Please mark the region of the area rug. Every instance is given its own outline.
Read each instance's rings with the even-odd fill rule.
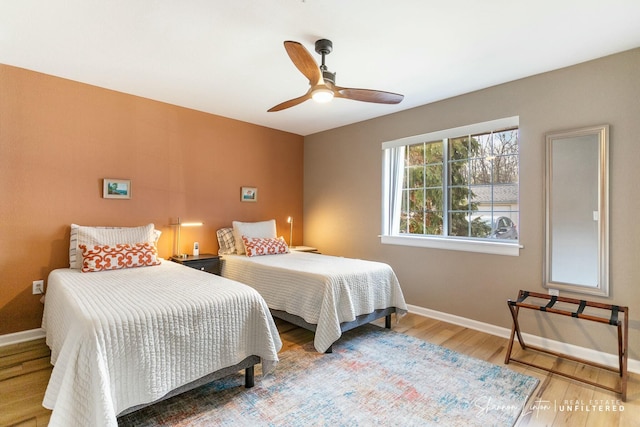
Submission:
[[[333,354],[318,354],[310,341],[304,348],[282,352],[276,371],[264,377],[256,367],[256,386],[250,389],[244,389],[242,372],[133,413],[119,419],[119,426],[387,426],[513,426],[538,383],[538,379],[515,372],[504,366],[494,365],[406,335],[371,325],[366,325],[346,333],[333,347]]]

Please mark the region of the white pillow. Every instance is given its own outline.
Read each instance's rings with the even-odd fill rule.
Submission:
[[[75,224],[71,224],[71,228],[69,258],[70,268],[74,268],[78,269],[82,268],[82,251],[79,247],[80,244],[89,245],[112,245],[123,244],[150,243],[155,245],[159,236],[160,232],[154,229],[154,224],[151,223],[145,226],[135,227],[98,227],[80,226]]]
[[[245,254],[246,250],[241,236],[260,238],[277,238],[276,223],[275,219],[266,221],[258,222],[245,222],[233,221],[232,224],[237,254]]]

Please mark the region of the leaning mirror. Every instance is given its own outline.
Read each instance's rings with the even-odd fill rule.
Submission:
[[[608,193],[608,125],[603,125],[561,132],[546,134],[546,226],[545,287],[548,288],[604,296],[609,295],[608,247],[609,212]]]

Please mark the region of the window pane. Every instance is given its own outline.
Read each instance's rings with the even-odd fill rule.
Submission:
[[[465,159],[468,158],[469,151],[468,148],[468,137],[463,137],[453,138],[449,140],[449,160]]]
[[[428,212],[425,218],[425,228],[423,234],[436,235],[443,235],[443,216],[441,210],[436,212]]]
[[[469,181],[469,165],[467,160],[458,161],[450,162],[449,166],[449,170],[450,180],[451,185],[467,185]]]
[[[475,158],[484,158],[488,157],[492,155],[492,135],[489,133],[483,133],[485,134],[472,135],[471,146],[471,150],[470,157]]]
[[[506,156],[498,156],[493,160],[494,168],[494,183],[514,183],[518,182],[518,155],[508,155]]]
[[[495,185],[493,188],[492,198],[493,196],[494,211],[499,210],[514,210],[514,206],[517,211],[518,197],[518,184],[508,184],[506,185]],[[510,207],[507,209],[503,208],[506,206]]]
[[[518,215],[517,212],[511,212],[507,211],[503,212],[498,211],[494,211],[494,219],[492,233],[490,237],[491,238],[506,240],[518,240],[517,219]]]
[[[423,224],[423,217],[422,213],[412,213],[405,217],[406,228],[404,232],[411,234],[422,234]]]
[[[412,166],[406,168],[407,172],[407,178],[408,182],[406,184],[405,188],[420,188],[424,187],[425,180],[424,171],[424,166],[420,165],[421,166]]]
[[[418,190],[408,190],[408,207],[407,212],[422,212],[424,208],[423,209],[424,203],[424,192],[423,188]]]
[[[496,155],[518,155],[518,129],[512,129],[493,133],[493,153]]]
[[[434,186],[442,187],[443,179],[443,164],[435,164],[426,166],[426,179],[425,186],[430,187],[436,187]]]
[[[486,210],[491,211],[491,206],[493,198],[492,187],[491,185],[476,185],[470,186],[471,196],[471,202],[474,207],[472,207],[472,210]]]
[[[406,166],[417,165],[422,165],[424,162],[424,144],[420,143],[422,144],[410,145],[406,151]]]
[[[494,183],[514,183],[518,182],[518,129],[495,132],[493,135],[493,150],[495,155],[494,164]]]
[[[491,223],[492,225],[491,216],[489,212],[489,215],[482,215],[478,216],[472,215],[470,224],[471,232],[470,236],[480,238],[486,238],[490,235],[492,228]]]
[[[423,207],[424,203],[424,190],[420,189],[421,190],[407,190],[403,191],[404,196],[402,203],[402,208],[401,223],[399,233],[416,233],[421,234],[423,229],[423,225],[424,211]]]
[[[432,188],[425,190],[426,196],[425,202],[423,206],[424,206],[425,210],[432,211],[441,211],[443,203],[443,193],[441,188]]]
[[[453,212],[449,214],[449,235],[454,236],[466,237],[469,235],[468,226],[467,216],[466,212]]]
[[[438,141],[436,142],[431,142],[426,144],[425,153],[426,164],[440,163],[444,162],[443,161],[443,141]]]
[[[408,233],[413,234],[424,234],[424,224],[423,217],[422,213],[418,214],[410,215],[408,222]]]
[[[449,209],[452,210],[464,210],[464,211],[468,210],[468,187],[451,187],[449,190]]]
[[[470,174],[469,183],[472,184],[490,184],[492,180],[492,161],[489,159],[480,157],[469,162],[469,176]]]

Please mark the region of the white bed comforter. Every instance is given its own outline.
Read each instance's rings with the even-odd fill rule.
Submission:
[[[355,259],[299,252],[292,252],[287,254],[250,257],[243,255],[225,255],[222,259],[222,276],[253,286],[261,294],[271,309],[284,311],[302,318],[307,322],[316,325],[314,346],[318,352],[325,352],[341,335],[340,323],[354,321],[357,316],[370,313],[377,309],[396,307],[398,316],[407,313],[407,307],[397,278],[391,267],[384,263]]]
[[[223,278],[164,260],[160,266],[91,273],[68,269],[55,270],[49,275],[43,322],[54,368],[43,402],[44,406],[53,410],[49,426],[117,426],[116,415],[128,408],[157,400],[172,390],[220,369],[237,364],[250,355],[261,356],[264,372],[270,371],[278,361],[277,353],[282,345],[275,324],[262,297],[252,288]]]

